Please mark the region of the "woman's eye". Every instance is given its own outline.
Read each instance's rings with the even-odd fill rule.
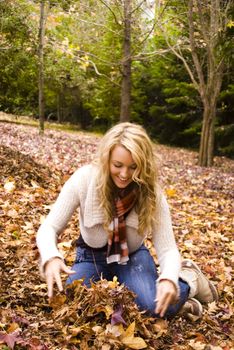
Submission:
[[[122,165],[116,164],[114,164],[115,167],[120,168],[121,166]]]
[[[132,170],[136,170],[137,166],[135,165],[134,165],[130,167]]]

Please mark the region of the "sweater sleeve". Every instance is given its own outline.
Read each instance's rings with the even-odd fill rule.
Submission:
[[[74,211],[78,207],[80,202],[78,189],[79,185],[79,174],[80,170],[77,170],[64,185],[48,216],[39,228],[36,238],[37,245],[40,253],[41,260],[41,264],[42,270],[44,265],[50,258],[55,257],[59,257],[63,259],[62,255],[59,251],[57,247],[57,236],[66,226]]]
[[[153,233],[153,241],[158,259],[160,267],[160,275],[158,281],[165,279],[170,280],[178,287],[178,282],[179,274],[181,266],[181,259],[179,251],[177,247],[172,227],[171,217],[168,204],[166,198],[162,193],[161,199],[159,203],[159,213],[157,223],[155,229]]]

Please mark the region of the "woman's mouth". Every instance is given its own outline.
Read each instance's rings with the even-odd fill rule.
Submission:
[[[129,182],[128,181],[128,179],[122,178],[118,176],[118,179],[123,183]]]

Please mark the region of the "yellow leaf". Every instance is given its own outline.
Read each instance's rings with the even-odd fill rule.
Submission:
[[[143,349],[147,347],[147,345],[143,339],[139,337],[125,337],[123,338],[122,339],[122,343],[132,349]]]
[[[76,336],[81,332],[82,328],[80,327],[74,327],[76,328],[72,328],[68,331],[73,335],[71,336]]]
[[[112,281],[108,281],[108,286],[112,289],[116,288],[119,284],[118,279],[117,281],[117,276],[114,276]]]
[[[234,27],[234,21],[232,20],[231,20],[227,23],[227,27],[231,28]]]
[[[176,190],[172,188],[169,188],[165,190],[166,193],[168,197],[174,197],[176,194]]]
[[[43,283],[39,285],[35,285],[34,288],[35,291],[39,290],[43,289],[41,290],[46,289],[47,289],[47,284],[45,283]]]
[[[12,322],[14,323],[9,324],[11,325],[7,328],[7,333],[12,333],[18,329],[20,328],[18,323]]]
[[[133,321],[128,327],[125,332],[124,335],[124,337],[133,337],[134,335],[135,325],[135,321]]]
[[[147,345],[143,339],[139,337],[134,337],[135,323],[135,321],[131,323],[123,334],[122,333],[121,339],[122,343],[132,349],[143,349],[147,347]]]
[[[112,315],[114,311],[112,307],[108,305],[106,305],[104,311],[106,315],[106,318],[109,319],[111,315]]]
[[[112,307],[109,305],[103,306],[105,305],[98,305],[95,307],[95,311],[99,313],[104,312],[106,316],[106,319],[109,319],[111,315],[112,315],[114,311]]]

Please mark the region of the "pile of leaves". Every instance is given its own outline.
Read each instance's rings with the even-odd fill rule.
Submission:
[[[134,295],[115,280],[111,281],[102,280],[88,289],[79,281],[72,284],[65,293],[57,293],[52,300],[48,301],[45,280],[41,277],[38,267],[38,253],[35,242],[35,236],[38,228],[67,178],[79,167],[93,159],[99,138],[85,133],[68,134],[63,132],[47,131],[44,137],[40,137],[36,128],[4,123],[0,123],[1,144],[0,149],[0,331],[0,349],[5,350],[13,349],[48,350],[100,349],[104,350],[121,349],[171,349],[228,350],[232,349],[233,301],[232,271],[233,245],[233,224],[231,216],[234,166],[233,161],[223,158],[215,158],[215,167],[206,169],[196,165],[196,152],[156,145],[155,152],[161,159],[161,182],[166,192],[171,209],[175,235],[183,257],[194,259],[217,286],[220,296],[220,300],[204,306],[204,315],[202,319],[178,317],[170,321],[156,320],[139,311],[134,302]],[[65,256],[67,262],[70,266],[74,260],[75,242],[79,233],[77,216],[74,215],[66,230],[60,236],[59,247]],[[151,241],[147,239],[146,243],[156,260],[155,253]]]

